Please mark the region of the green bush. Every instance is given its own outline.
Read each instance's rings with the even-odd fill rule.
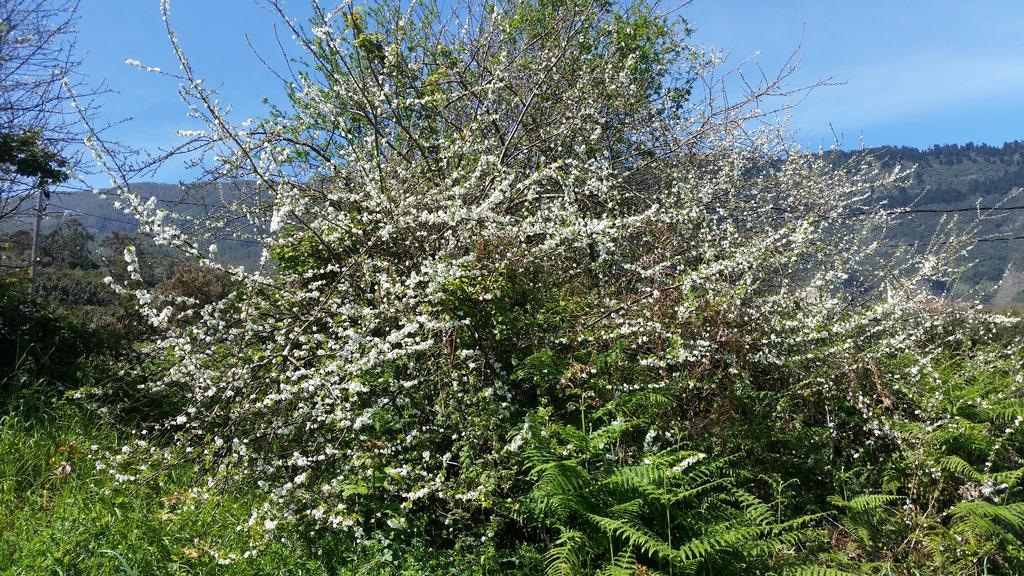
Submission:
[[[267,206],[265,247],[278,266],[254,271],[221,268],[183,231],[124,186],[119,192],[164,241],[223,274],[226,297],[195,298],[156,289],[139,272],[138,251],[126,250],[125,287],[153,329],[133,398],[168,410],[153,422],[136,422],[132,438],[146,442],[100,460],[129,486],[154,469],[186,470],[199,486],[186,500],[200,507],[238,489],[258,501],[243,531],[255,545],[299,532],[337,573],[385,573],[840,574],[1010,574],[1020,572],[1022,346],[1019,323],[935,296],[931,288],[951,285],[971,238],[953,235],[920,254],[881,243],[899,217],[875,202],[875,192],[906,181],[869,163],[836,166],[791,144],[777,127],[761,128],[764,100],[781,93],[771,77],[744,99],[691,101],[694,87],[713,77],[716,58],[687,43],[688,26],[658,13],[656,4],[535,0],[474,4],[451,23],[435,4],[385,1],[315,16],[309,32],[294,30],[309,58],[291,86],[291,108],[233,130],[215,92],[194,77],[180,50],[184,96],[210,123],[221,174],[254,185]],[[232,207],[248,215],[256,209],[239,201]]]

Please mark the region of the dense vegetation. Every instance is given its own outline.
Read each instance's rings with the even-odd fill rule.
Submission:
[[[977,299],[1001,309],[1024,305],[1023,261],[1021,257],[1020,239],[1005,240],[1021,236],[1024,224],[1024,199],[1020,194],[1024,181],[1024,142],[1010,142],[999,147],[984,145],[937,145],[925,150],[903,147],[883,147],[864,151],[886,169],[913,167],[913,178],[903,187],[882,195],[890,209],[911,209],[917,211],[905,214],[892,225],[891,236],[894,242],[915,244],[922,247],[947,236],[965,230],[982,240],[974,246],[965,260],[973,263],[952,285],[938,288],[953,297]],[[851,153],[835,154],[837,162],[851,159]]]
[[[184,98],[209,125],[195,143],[211,150],[208,172],[221,182],[246,184],[219,198],[212,216],[195,196],[176,213],[119,179],[110,193],[146,236],[115,232],[101,239],[72,219],[47,232],[39,299],[28,300],[24,278],[9,277],[1,287],[3,356],[0,415],[0,573],[224,574],[1015,574],[1024,570],[1024,333],[1017,319],[972,305],[962,290],[966,251],[987,230],[956,224],[939,228],[940,240],[921,245],[899,207],[961,203],[946,192],[964,186],[924,157],[958,158],[994,190],[1014,175],[991,158],[1017,157],[1017,146],[882,151],[885,155],[805,154],[772,127],[757,129],[766,100],[786,93],[776,78],[727,103],[711,84],[718,58],[688,43],[688,27],[643,1],[622,4],[535,0],[472,4],[447,15],[431,4],[384,2],[317,13],[308,29],[288,20],[305,51],[287,108],[274,108],[262,121],[235,126],[177,45]],[[231,235],[259,245],[261,265],[247,269],[226,264],[219,245],[229,222]],[[7,238],[5,262],[25,263],[24,236]],[[916,203],[904,194],[917,177],[938,191]],[[117,152],[93,139],[95,156],[110,168]],[[892,169],[908,159],[932,170],[908,176]]]
[[[1014,207],[1024,205],[1019,192],[1024,183],[1024,142],[1010,142],[999,147],[984,145],[938,145],[923,150],[907,147],[880,147],[851,152],[829,152],[836,164],[871,157],[884,169],[912,169],[911,178],[893,189],[881,192],[878,197],[890,210],[909,209],[917,211],[906,214],[894,222],[890,234],[891,242],[925,247],[936,238],[980,224],[970,233],[986,240],[975,245],[966,258],[972,265],[953,285],[935,287],[938,293],[947,293],[950,297],[976,299],[999,309],[1024,307],[1024,264],[1019,240],[1007,241],[1001,239],[1020,235],[1024,227],[1024,210],[971,212],[974,207]],[[43,224],[45,230],[61,226],[70,219],[79,220],[93,236],[93,249],[102,253],[102,244],[107,237],[115,233],[132,234],[138,232],[138,220],[114,207],[110,200],[91,193],[71,193],[52,200],[48,211],[61,215]],[[166,184],[141,183],[131,185],[142,199],[157,198],[161,206],[179,211],[193,218],[215,218],[224,206],[225,193],[217,187],[201,188],[184,193],[182,187]],[[227,264],[256,268],[260,260],[260,245],[225,227],[218,242],[218,259]],[[7,241],[22,247],[27,246],[28,222],[7,222]]]

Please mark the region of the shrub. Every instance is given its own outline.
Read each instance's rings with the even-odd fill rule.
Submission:
[[[764,99],[784,92],[775,78],[738,103],[725,104],[711,80],[717,57],[686,43],[686,29],[642,0],[624,4],[525,0],[470,5],[445,17],[431,4],[384,2],[317,13],[308,32],[289,20],[309,59],[292,88],[292,105],[253,125],[234,127],[175,43],[185,77],[184,94],[211,123],[204,137],[220,158],[216,173],[251,182],[273,207],[264,215],[266,257],[277,259],[277,272],[228,270],[237,286],[225,299],[205,304],[136,286],[124,287],[163,334],[149,349],[165,366],[149,388],[181,399],[182,409],[157,429],[175,434],[179,457],[202,462],[212,481],[252,482],[270,499],[247,523],[269,536],[286,523],[328,531],[349,544],[340,554],[407,568],[424,548],[443,558],[472,553],[508,570],[521,551],[550,545],[549,568],[713,573],[729,569],[766,573],[786,567],[824,575],[858,560],[927,566],[918,538],[977,542],[956,565],[978,568],[992,556],[1013,567],[1017,506],[978,504],[967,493],[1014,476],[1015,457],[994,448],[1009,475],[952,460],[952,445],[935,442],[965,406],[951,397],[945,352],[984,372],[992,357],[981,353],[1011,321],[938,299],[927,289],[958,274],[955,261],[970,238],[950,237],[923,254],[890,245],[884,236],[894,216],[872,202],[872,190],[900,183],[901,173],[879,173],[871,163],[832,166],[827,156],[796,150],[774,126],[762,126]],[[217,268],[164,214],[123,188],[123,203],[165,242]],[[971,483],[962,494],[928,480],[940,461]],[[1004,349],[1004,370],[1020,370],[1019,340]],[[808,529],[822,512],[844,528]],[[692,471],[682,463],[697,451],[710,458]],[[920,533],[911,512],[922,508],[931,527]],[[651,410],[628,406],[631,398],[656,398]],[[1007,400],[1019,396],[1020,380],[1005,381]],[[965,416],[964,433],[992,425]],[[258,212],[239,199],[239,213]]]

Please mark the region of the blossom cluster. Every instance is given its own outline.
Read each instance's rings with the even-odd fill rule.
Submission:
[[[204,132],[223,176],[250,182],[270,207],[262,213],[238,198],[235,210],[254,220],[267,265],[259,270],[230,269],[239,287],[225,300],[204,306],[130,288],[162,336],[149,347],[155,358],[172,359],[150,384],[153,392],[179,394],[183,410],[159,427],[176,435],[183,454],[203,456],[215,477],[254,481],[273,503],[256,511],[248,526],[270,532],[286,517],[349,532],[358,540],[387,539],[425,511],[433,511],[452,532],[509,517],[517,499],[518,454],[532,433],[527,416],[537,406],[579,406],[639,390],[673,391],[685,417],[650,432],[642,444],[650,454],[682,438],[710,401],[742,388],[772,390],[798,383],[805,398],[849,400],[864,414],[866,444],[913,442],[895,423],[920,379],[934,378],[940,347],[997,330],[1002,320],[944,300],[928,287],[955,274],[965,246],[952,241],[924,252],[887,243],[893,220],[874,192],[903,182],[904,172],[880,173],[872,164],[834,167],[827,153],[800,151],[774,125],[764,126],[763,100],[780,94],[771,81],[737,104],[721,98],[710,81],[718,59],[672,35],[672,28],[633,5],[619,8],[572,2],[549,13],[540,2],[496,2],[487,13],[456,14],[457,26],[424,6],[381,3],[368,18],[352,8],[323,14],[309,35],[296,27],[298,41],[314,63],[293,85],[294,109],[253,125],[236,126],[183,60],[183,94],[209,126]],[[154,205],[123,189],[123,202],[160,241],[220,266]],[[542,351],[573,359],[569,369],[549,380],[525,376],[529,358]],[[580,350],[621,350],[633,367],[627,376],[587,363]],[[926,399],[914,398],[915,419],[940,427],[941,411]],[[880,361],[897,357],[910,359],[882,381],[871,377]],[[656,34],[658,52],[651,52],[640,30]]]

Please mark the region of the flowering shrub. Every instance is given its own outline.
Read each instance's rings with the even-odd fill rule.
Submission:
[[[707,501],[709,531],[745,519],[755,525],[721,549],[746,558],[811,558],[830,545],[806,532],[806,512],[868,509],[858,493],[886,493],[871,506],[905,506],[887,517],[901,523],[937,491],[949,495],[944,469],[963,476],[961,507],[1007,491],[1018,479],[951,460],[950,443],[936,439],[963,406],[947,396],[949,352],[975,367],[994,360],[975,350],[1004,332],[1010,320],[937,298],[926,287],[955,275],[967,238],[948,238],[923,252],[892,246],[885,239],[893,216],[873,202],[873,190],[899,184],[903,173],[879,174],[870,162],[835,168],[826,156],[794,149],[763,107],[785,93],[779,79],[768,80],[739,101],[725,99],[713,77],[720,57],[687,43],[686,29],[641,0],[622,5],[556,0],[513,0],[469,5],[444,16],[430,3],[353,5],[317,12],[308,30],[288,19],[307,59],[291,86],[291,109],[275,109],[264,121],[232,125],[214,93],[195,77],[169,27],[182,63],[182,94],[210,128],[197,136],[211,150],[211,174],[252,182],[257,192],[226,207],[266,226],[263,270],[229,269],[237,289],[212,303],[126,286],[164,335],[149,347],[162,366],[149,389],[179,400],[181,412],[155,428],[172,433],[177,447],[164,457],[194,457],[208,465],[211,480],[257,484],[269,500],[247,523],[253,534],[272,533],[282,521],[336,531],[364,550],[387,550],[416,541],[444,549],[474,541],[509,550],[516,541],[542,543],[572,530],[522,512],[525,497],[537,493],[538,449],[581,465],[596,458],[625,468],[689,450],[728,460],[731,480],[708,478],[709,498],[732,499],[724,509]],[[690,517],[683,533],[670,523],[656,553],[631,532],[610,528],[608,561],[682,571],[730,564],[680,552],[707,533]],[[164,213],[121,188],[122,201],[160,241],[193,254],[204,266],[221,267]],[[585,458],[554,439],[574,426],[583,436],[608,426],[630,428],[614,441],[588,446]],[[638,491],[636,509],[675,495]],[[998,360],[1019,371],[1017,341]],[[846,488],[856,491],[828,505],[824,498]],[[595,478],[614,478],[618,471],[594,468]],[[644,411],[629,407],[626,397],[647,403]],[[1018,395],[1019,376],[1002,397]],[[1019,467],[1015,454],[999,466]],[[688,483],[669,482],[683,494]]]

